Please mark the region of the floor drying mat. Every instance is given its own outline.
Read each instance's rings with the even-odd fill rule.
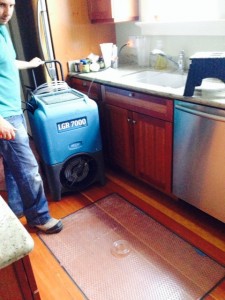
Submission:
[[[172,300],[178,299],[183,300],[200,299],[225,276],[225,268],[224,268],[138,209],[118,195],[113,194],[64,218],[64,230],[54,235],[38,234],[86,297],[91,300]]]

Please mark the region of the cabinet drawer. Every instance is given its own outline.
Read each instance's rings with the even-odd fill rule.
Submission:
[[[169,99],[137,92],[108,86],[102,86],[102,95],[103,101],[109,104],[113,105],[140,113],[172,122],[173,118],[173,101]]]
[[[75,89],[89,96],[89,98],[93,99],[93,100],[97,101],[101,100],[101,85],[97,83],[91,81],[80,79],[73,77],[71,77],[70,82],[70,86]]]

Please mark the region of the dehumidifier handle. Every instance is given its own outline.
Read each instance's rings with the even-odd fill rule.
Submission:
[[[57,63],[58,64],[60,68],[61,78],[63,82],[64,80],[64,76],[63,72],[62,65],[58,60],[46,60],[45,63],[46,67],[49,73],[49,70],[47,66],[49,64],[50,64],[54,63],[56,67]],[[50,76],[51,78],[51,75]]]

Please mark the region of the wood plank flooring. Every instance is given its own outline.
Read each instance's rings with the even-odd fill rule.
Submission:
[[[185,203],[170,198],[144,184],[137,181],[123,174],[115,174],[112,170],[107,170],[107,184],[103,187],[97,184],[93,185],[81,193],[76,193],[72,195],[63,196],[61,201],[57,202],[52,202],[49,196],[49,206],[52,215],[57,218],[62,218],[75,211],[112,193],[116,192],[134,204],[148,213],[154,218],[200,249],[213,258],[225,266],[225,224],[219,222]],[[38,237],[36,231],[27,227],[25,217],[20,220],[30,233],[36,243],[34,249],[30,254],[30,258],[35,277],[40,294],[42,300],[68,300],[77,299],[75,300],[85,299],[78,287],[72,281],[47,248]],[[225,280],[205,299],[210,300],[220,300],[225,299]]]

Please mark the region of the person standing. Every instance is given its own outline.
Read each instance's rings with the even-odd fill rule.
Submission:
[[[60,232],[63,227],[62,221],[54,218],[50,216],[47,199],[46,198],[41,177],[38,168],[38,164],[30,147],[25,120],[21,106],[20,82],[19,75],[19,69],[35,68],[44,63],[42,60],[36,57],[29,61],[16,60],[16,54],[6,25],[11,18],[16,4],[14,0],[0,0],[0,154],[3,159],[6,185],[8,196],[8,204],[12,210],[18,217],[25,216],[28,224],[48,234]]]

